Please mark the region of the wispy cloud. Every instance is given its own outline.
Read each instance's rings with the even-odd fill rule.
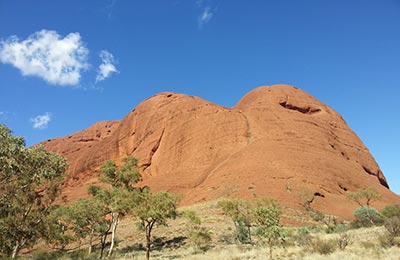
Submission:
[[[31,118],[31,122],[33,123],[33,128],[38,129],[43,129],[47,128],[48,125],[51,120],[51,114],[47,112],[43,115],[39,115],[33,118]]]
[[[208,23],[213,18],[214,14],[209,6],[206,6],[203,11],[198,18],[198,25],[200,29],[204,27],[204,25]]]
[[[107,18],[110,19],[112,18],[113,14],[113,10],[116,4],[117,4],[117,0],[106,0],[105,11],[107,15]]]
[[[51,84],[58,85],[77,85],[81,78],[81,73],[90,66],[87,62],[88,50],[82,41],[79,33],[71,33],[63,38],[55,31],[46,30],[42,30],[34,33],[24,40],[19,40],[17,36],[12,36],[4,41],[0,41],[0,62],[10,64],[19,69],[24,76],[36,76],[41,78]]]
[[[113,55],[109,52],[105,50],[102,50],[99,55],[102,61],[102,62],[99,66],[98,73],[96,77],[96,82],[102,81],[109,77],[114,73],[118,73],[118,71],[116,67],[115,66],[115,60]]]

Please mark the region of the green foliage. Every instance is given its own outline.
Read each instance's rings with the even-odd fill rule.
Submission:
[[[227,215],[231,218],[235,226],[235,230],[234,235],[236,240],[244,244],[251,243],[251,227],[253,219],[253,215],[252,208],[254,208],[254,204],[249,201],[242,200],[238,199],[232,200],[226,199],[219,202],[218,205],[223,211]]]
[[[0,125],[0,188],[1,192],[0,197],[0,255],[9,255],[13,257],[18,253],[20,249],[34,245],[43,234],[46,228],[46,222],[44,221],[49,214],[52,207],[51,206],[61,193],[61,184],[67,165],[66,160],[60,156],[51,152],[47,152],[44,146],[35,146],[27,149],[23,138],[13,136],[11,130],[4,125]]]
[[[188,211],[184,211],[183,214],[182,214],[185,219],[189,220],[189,221],[191,228],[196,228],[196,227],[201,225],[201,219],[197,216],[195,212],[190,210],[186,210]]]
[[[195,248],[203,251],[207,250],[210,245],[211,241],[211,236],[210,231],[203,227],[201,227],[201,220],[196,214],[194,211],[189,210],[183,212],[182,216],[189,221],[188,226],[188,237],[191,243]]]
[[[129,156],[122,159],[123,164],[119,168],[114,161],[110,160],[105,162],[101,167],[101,172],[100,179],[102,182],[110,184],[113,187],[119,188],[123,188],[127,190],[132,190],[134,189],[133,185],[141,181],[141,176],[138,170],[137,165],[138,162],[137,159],[131,156]]]
[[[64,250],[68,244],[72,242],[75,238],[70,228],[71,212],[69,207],[62,207],[58,206],[53,209],[46,219],[47,224],[46,229],[44,233],[44,238],[49,247],[53,249],[60,250]]]
[[[394,216],[387,219],[385,219],[384,225],[389,234],[394,237],[399,237],[400,235],[400,217],[396,216]]]
[[[269,247],[270,259],[272,259],[272,254],[273,246],[279,243],[283,243],[285,239],[285,233],[283,228],[280,223],[281,213],[281,209],[279,205],[275,202],[271,201],[269,205],[263,205],[259,206],[253,210],[254,221],[258,226],[256,233],[261,239],[265,240]]]
[[[311,218],[315,221],[318,222],[322,222],[324,220],[325,216],[322,212],[318,211],[316,211],[312,210],[310,213]]]
[[[115,238],[118,225],[123,216],[127,215],[131,211],[132,205],[138,198],[139,191],[133,186],[141,180],[137,165],[138,162],[136,158],[132,157],[127,157],[122,159],[123,164],[118,168],[117,165],[114,161],[107,161],[101,166],[100,179],[103,182],[110,185],[112,187],[89,186],[88,193],[92,195],[96,203],[100,203],[99,209],[105,214],[111,217],[107,223],[103,221],[101,225],[97,227],[97,230],[101,230],[102,234],[101,247],[101,257],[102,257],[108,233],[111,229],[111,242],[108,255],[110,258],[115,242]]]
[[[168,219],[175,218],[177,215],[177,207],[180,200],[180,196],[163,191],[156,193],[152,193],[148,190],[142,190],[135,199],[131,209],[134,216],[138,218],[141,222],[144,228],[146,236],[146,259],[150,259],[150,251],[152,230],[156,224],[161,225],[166,225]]]
[[[372,208],[362,207],[358,207],[354,212],[355,219],[353,223],[354,227],[369,227],[375,225],[381,224],[383,223],[383,219],[381,215],[376,209]]]
[[[392,204],[385,206],[386,207],[382,209],[381,213],[385,218],[389,218],[397,216],[398,217],[400,217],[400,203],[396,203],[398,204]]]
[[[311,238],[310,231],[308,227],[302,227],[297,230],[293,237],[295,243],[299,246],[306,247],[311,245]]]
[[[366,207],[369,208],[372,201],[376,200],[380,200],[382,197],[383,196],[377,192],[374,188],[369,188],[365,189],[360,189],[354,192],[347,194],[347,198],[354,201],[362,207]]]
[[[250,226],[245,226],[243,222],[240,222],[236,224],[234,233],[233,233],[236,240],[243,244],[247,244],[251,243],[251,235]]]

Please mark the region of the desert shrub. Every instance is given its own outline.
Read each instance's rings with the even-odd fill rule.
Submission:
[[[389,218],[394,217],[396,216],[400,218],[400,203],[396,203],[398,204],[391,204],[386,206],[381,212],[381,213],[385,218]]]
[[[311,212],[310,210],[310,215],[313,220],[317,222],[320,222],[324,220],[325,216],[322,212],[318,211],[316,211],[312,210]]]
[[[58,259],[62,257],[64,253],[60,251],[55,252],[51,252],[43,251],[40,250],[33,253],[32,258],[34,260],[47,260]]]
[[[311,237],[309,228],[305,227],[302,227],[298,229],[295,235],[293,235],[293,239],[294,239],[296,245],[304,247],[307,247],[311,245],[311,241],[312,237]]]
[[[70,252],[62,251],[56,251],[52,252],[42,251],[40,250],[33,253],[32,258],[34,260],[52,260],[56,259],[71,260],[93,260],[98,259],[98,256],[92,255],[88,256],[87,254],[87,250],[75,250]]]
[[[394,237],[400,236],[400,217],[396,216],[394,216],[385,220],[384,225],[389,234]]]
[[[313,252],[323,255],[327,255],[333,253],[336,249],[337,244],[335,240],[331,239],[327,240],[324,240],[316,238],[311,241],[311,248]]]
[[[248,230],[248,227],[242,223],[238,223],[234,232],[234,236],[236,239],[238,241],[243,244],[246,244],[251,243],[250,234]]]
[[[345,233],[341,233],[339,236],[339,238],[337,240],[337,244],[339,248],[339,249],[343,250],[349,245],[353,242],[351,236],[349,234]]]
[[[379,245],[384,248],[389,248],[395,246],[400,247],[400,240],[397,238],[387,233],[382,235],[381,235],[378,237]]]
[[[200,250],[205,251],[210,247],[212,239],[209,231],[202,227],[198,230],[194,230],[189,234],[189,238],[191,242],[191,243],[195,248]]]
[[[381,214],[375,209],[374,208],[362,207],[358,207],[354,212],[355,219],[353,223],[354,228],[355,227],[369,227],[374,225],[378,225],[383,223],[383,219]]]

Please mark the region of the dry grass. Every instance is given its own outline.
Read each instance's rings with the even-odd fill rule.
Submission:
[[[202,251],[192,247],[186,237],[188,233],[186,220],[180,218],[170,221],[168,227],[162,226],[154,228],[153,238],[158,241],[159,247],[152,250],[151,259],[219,260],[223,260],[268,259],[269,255],[268,249],[261,245],[239,245],[232,242],[233,225],[232,221],[222,214],[221,210],[217,207],[217,202],[209,202],[182,208],[181,211],[190,210],[195,211],[202,221],[202,226],[211,231],[212,245],[208,251]],[[310,260],[324,259],[329,260],[373,260],[377,259],[400,260],[400,247],[393,246],[385,248],[380,245],[380,238],[386,234],[385,227],[377,227],[349,230],[344,233],[350,238],[350,242],[342,251],[337,241],[342,235],[338,233],[328,235],[322,231],[310,231],[310,237],[311,241],[334,243],[332,252],[328,254],[323,254],[316,249],[311,242],[307,244],[298,245],[293,237],[296,232],[297,228],[293,227],[288,229],[289,234],[285,248],[275,248],[273,253],[274,259],[289,260],[295,260],[299,259]],[[119,240],[113,259],[120,260],[131,259],[140,260],[145,259],[145,251],[138,249],[144,245],[144,232],[137,229],[135,219],[124,219],[118,229],[117,241]]]

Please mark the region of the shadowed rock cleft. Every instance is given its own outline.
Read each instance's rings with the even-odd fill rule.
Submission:
[[[321,109],[315,108],[309,107],[311,106],[305,107],[301,107],[291,104],[290,104],[286,101],[284,101],[279,103],[282,107],[290,110],[294,110],[304,114],[312,114],[317,113],[321,111]]]

